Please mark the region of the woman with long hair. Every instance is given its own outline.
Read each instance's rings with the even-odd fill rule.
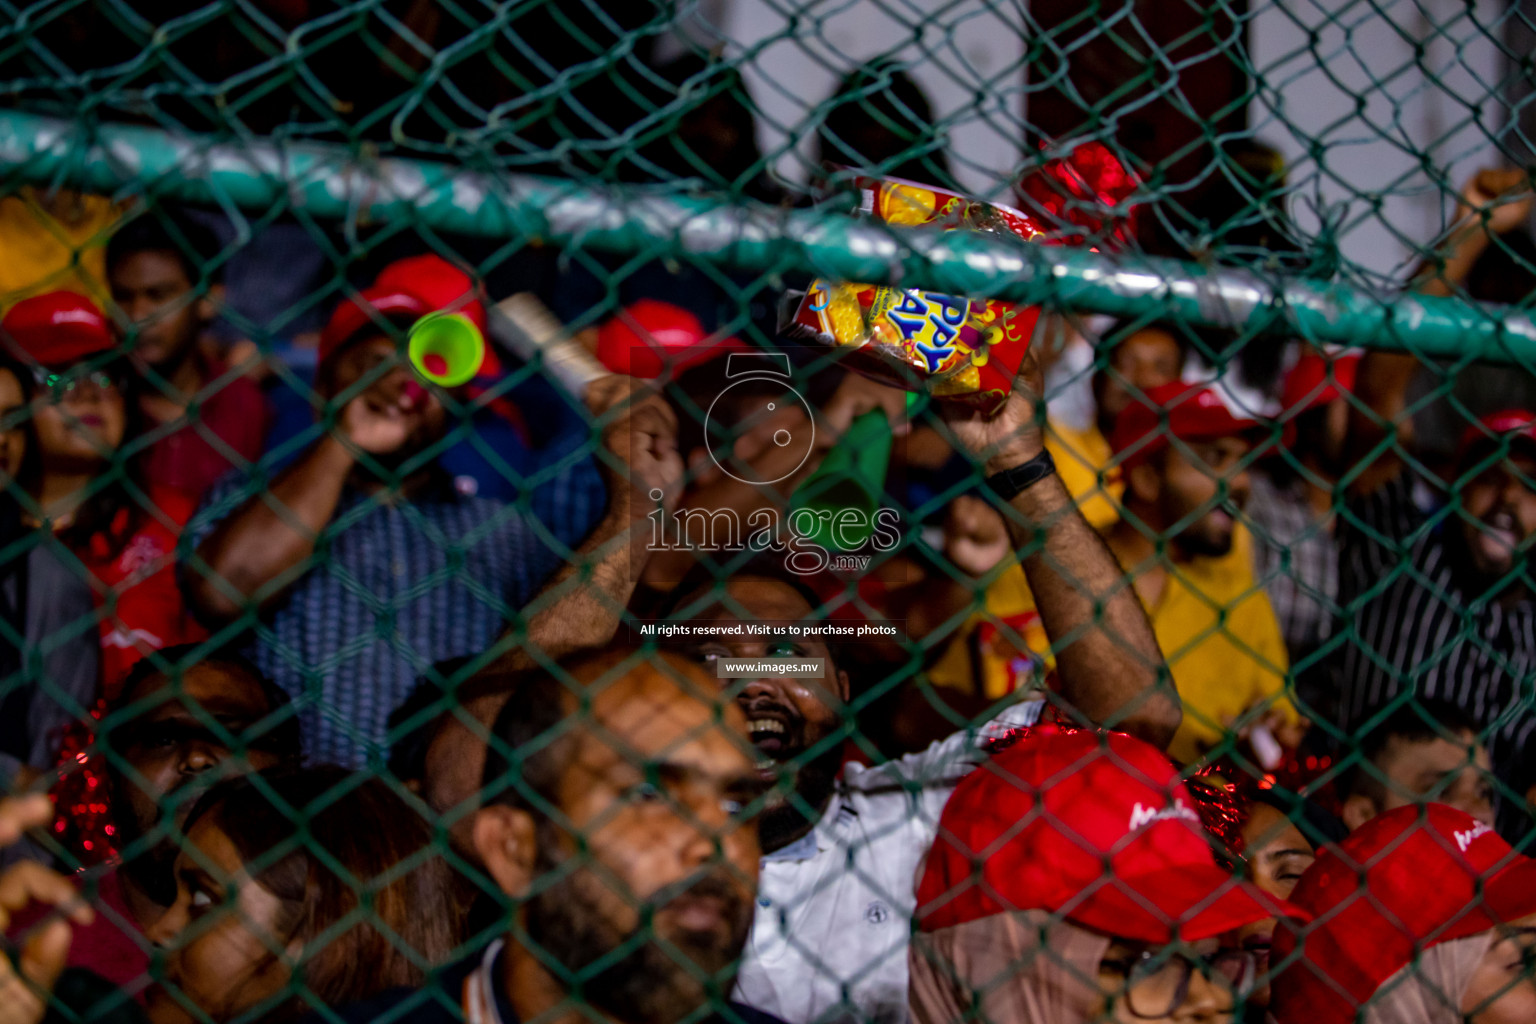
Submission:
[[[433,847],[433,829],[384,781],[327,765],[300,770],[278,769],[221,782],[196,805],[184,826],[185,841],[175,866],[178,898],[148,934],[163,950],[164,970],[145,996],[151,1024],[177,1024],[204,1019],[282,1024],[321,1006],[343,1006],[401,986],[420,987],[429,972],[452,957],[461,934],[462,907],[453,873]]]
[[[0,339],[19,361],[23,389],[29,392],[31,429],[36,440],[36,457],[20,467],[21,528],[48,531],[68,554],[94,594],[101,628],[103,697],[110,699],[133,663],[149,651],[200,638],[203,634],[187,615],[174,572],[174,553],[179,532],[196,507],[191,496],[167,489],[142,487],[135,470],[137,410],[133,378],[102,313],[84,297],[67,292],[55,292],[21,301],[0,322]]]
[[[65,831],[60,837],[83,862],[98,861],[111,853],[113,843],[105,806],[96,792],[101,762],[90,750],[93,721],[116,695],[133,664],[153,650],[201,639],[207,634],[187,615],[175,571],[175,552],[180,531],[196,508],[192,497],[173,490],[141,487],[135,468],[139,442],[133,378],[105,317],[89,300],[70,292],[54,292],[17,302],[0,321],[0,351],[9,353],[27,401],[7,418],[30,426],[33,444],[9,490],[19,514],[9,536],[0,540],[0,557],[8,546],[25,546],[52,565],[59,587],[27,589],[41,602],[27,613],[51,612],[48,639],[69,651],[83,650],[64,630],[88,631],[93,604],[100,644],[83,648],[99,655],[99,671],[69,703],[71,722],[62,737],[50,739],[67,771],[54,790]],[[80,608],[63,604],[84,587],[90,600]]]
[[[33,379],[27,368],[0,349],[0,619],[13,628],[0,631],[0,789],[20,790],[54,765],[67,727],[82,716],[96,698],[99,680],[99,659],[92,621],[92,598],[88,586],[48,543],[41,543],[22,525],[24,508],[31,502],[24,489],[25,481],[36,478],[40,455],[32,423]],[[85,637],[86,645],[70,642]]]

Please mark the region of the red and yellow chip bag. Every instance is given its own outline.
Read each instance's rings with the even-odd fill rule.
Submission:
[[[867,376],[899,387],[924,390],[938,398],[965,403],[991,415],[1006,401],[1038,318],[1038,310],[994,300],[964,298],[910,288],[816,280],[800,302],[785,332],[849,350],[847,364]],[[1032,242],[1044,236],[1034,221],[1020,211],[897,179],[860,180],[864,209],[887,223],[908,226],[935,224],[947,230],[1010,232]]]

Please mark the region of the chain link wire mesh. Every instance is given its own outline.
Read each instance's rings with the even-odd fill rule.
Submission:
[[[8,938],[0,1020],[485,1020],[570,1011],[638,1024],[686,1019],[878,1020],[1375,1019],[1530,1019],[1536,887],[1517,852],[1531,846],[1536,610],[1528,561],[1536,503],[1529,4],[1519,0],[1312,3],[910,1],[0,2],[0,773],[10,794],[49,791],[53,815],[6,855],[71,875],[95,908],[56,983],[45,882],[13,865],[0,880]],[[491,360],[466,382],[441,386],[455,350],[410,354],[423,315],[458,312],[487,340]],[[1037,429],[1071,500],[1061,507],[987,479]],[[1009,420],[1009,385],[1022,357],[1044,400]],[[1270,932],[1289,895],[1315,923]]]

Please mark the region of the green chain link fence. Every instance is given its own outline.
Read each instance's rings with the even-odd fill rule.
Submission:
[[[99,912],[78,966],[47,999],[57,1020],[287,1020],[421,981],[508,933],[580,1008],[632,1024],[760,1009],[788,1021],[907,1018],[908,936],[933,934],[911,889],[953,785],[991,750],[1003,764],[1050,728],[1105,724],[1166,745],[1189,789],[1154,778],[1172,809],[1198,804],[1223,871],[1285,893],[1317,851],[1374,814],[1435,798],[1476,813],[1525,850],[1536,791],[1536,606],[1527,559],[1536,522],[1532,285],[1528,3],[796,1],[0,3],[0,482],[0,766],[9,793],[49,789],[59,814],[19,850],[77,876]],[[1031,415],[1091,533],[1054,548],[1078,513],[999,506],[914,347],[882,388],[849,369],[870,352],[805,335],[878,302],[982,331],[973,368],[1033,352],[1046,401]],[[1014,951],[1003,975],[1063,970],[1102,995],[1070,1010],[1085,1019],[1157,1018],[1169,983],[1186,1002],[1202,970],[1240,993],[1203,1019],[1261,1020],[1306,949],[1236,987],[1220,970],[1252,949],[1150,941],[1138,964],[1040,933]],[[654,923],[665,902],[635,859],[670,847],[655,801],[710,848],[699,888],[747,952],[733,990],[734,954]],[[438,387],[402,371],[414,322],[440,308],[480,321],[497,364],[466,387]],[[739,673],[712,706],[695,697],[730,659],[820,659],[813,686]],[[970,1017],[1067,1020],[1065,1009],[992,1001],[993,982],[959,970]],[[801,631],[681,641],[687,627],[794,622]],[[827,531],[846,507],[888,513],[854,543]],[[1341,1021],[1377,996],[1333,989],[1318,997]],[[1061,905],[1030,906],[1029,928],[1082,927]],[[632,395],[591,379],[600,364],[653,381]],[[432,999],[470,1014],[474,998],[451,973]],[[789,547],[752,547],[754,526],[782,520]],[[1433,988],[1445,980],[1416,948],[1399,964]],[[1145,606],[1162,665],[1122,608]],[[1264,873],[1275,847],[1304,847],[1304,860]],[[808,872],[819,843],[841,864],[814,881]],[[1528,965],[1484,1003],[1532,986]],[[1170,685],[1183,697],[1182,725],[1166,720]],[[1119,564],[1096,583],[1092,550]],[[222,829],[228,850],[188,841]]]

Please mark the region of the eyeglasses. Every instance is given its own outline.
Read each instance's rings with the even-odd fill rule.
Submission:
[[[33,371],[34,380],[53,403],[63,402],[77,394],[82,386],[88,384],[101,393],[112,393],[121,389],[126,381],[122,371],[107,367],[83,372],[70,372],[60,373],[37,367]]]
[[[1123,998],[1132,1015],[1142,1019],[1161,1019],[1173,1015],[1188,997],[1192,977],[1197,968],[1206,978],[1219,979],[1240,1000],[1251,994],[1259,970],[1254,952],[1243,950],[1223,950],[1210,957],[1192,957],[1167,949],[1146,951],[1133,956],[1103,960],[1100,968],[1124,977]]]

